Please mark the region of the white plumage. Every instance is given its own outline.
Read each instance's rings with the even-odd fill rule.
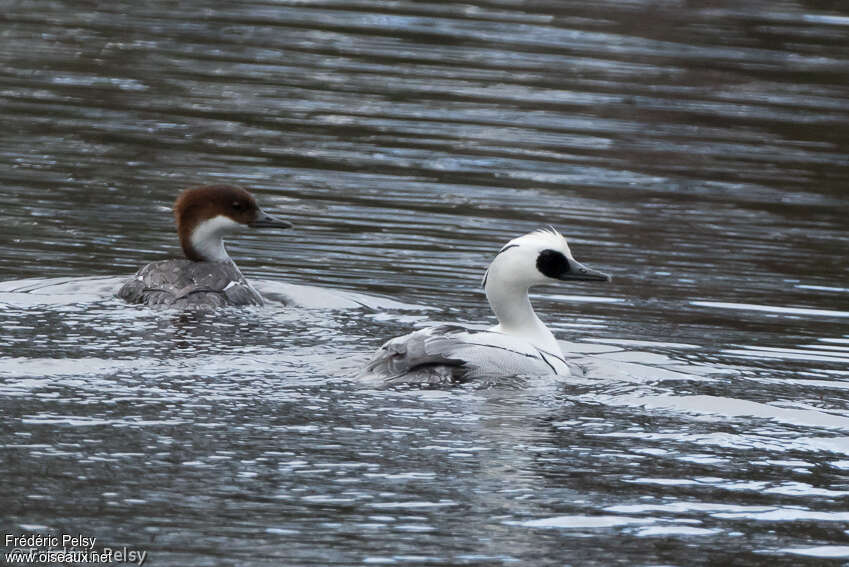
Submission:
[[[362,372],[360,377],[377,379],[387,384],[404,382],[445,383],[472,379],[522,375],[569,375],[569,370],[555,337],[536,315],[530,303],[527,290],[533,286],[567,280],[610,281],[609,276],[582,265],[573,258],[565,238],[554,228],[536,231],[514,239],[503,246],[490,265],[483,279],[483,285],[490,305],[498,320],[498,325],[486,331],[473,330],[459,325],[439,325],[425,328],[387,341],[378,351]]]

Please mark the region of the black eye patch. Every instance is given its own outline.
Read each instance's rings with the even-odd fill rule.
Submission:
[[[568,261],[564,254],[558,251],[546,249],[539,254],[536,264],[538,270],[544,275],[550,278],[559,279],[562,275],[570,270],[570,266]]]

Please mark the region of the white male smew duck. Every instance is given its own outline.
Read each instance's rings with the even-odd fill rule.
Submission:
[[[610,276],[582,265],[573,258],[565,238],[552,228],[548,230],[539,230],[511,240],[496,255],[485,274],[483,284],[488,301],[498,320],[498,325],[484,331],[472,330],[460,325],[445,324],[424,328],[386,342],[376,353],[361,374],[361,378],[382,379],[383,384],[404,383],[447,383],[479,378],[526,375],[569,375],[570,371],[555,337],[536,315],[528,297],[529,287],[561,281],[610,281]]]
[[[224,185],[190,188],[182,192],[175,203],[174,210],[179,238],[186,258],[153,262],[143,267],[121,287],[116,296],[129,302],[160,306],[212,308],[226,306],[263,305],[263,298],[244,277],[226,251],[222,238],[246,228],[292,228],[292,223],[269,216],[259,207],[253,195],[243,188]]]

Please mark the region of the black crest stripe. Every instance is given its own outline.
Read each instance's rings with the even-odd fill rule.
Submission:
[[[517,244],[511,244],[504,247],[500,250],[496,256],[499,255],[507,250],[508,250],[512,248],[520,246]]]

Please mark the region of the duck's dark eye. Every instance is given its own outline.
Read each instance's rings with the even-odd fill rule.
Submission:
[[[232,204],[232,208],[235,210],[242,210],[243,206],[239,201],[234,201]]]
[[[570,267],[568,260],[562,252],[549,249],[541,251],[537,259],[537,269],[546,276],[551,278],[558,279],[563,274],[569,271]]]

